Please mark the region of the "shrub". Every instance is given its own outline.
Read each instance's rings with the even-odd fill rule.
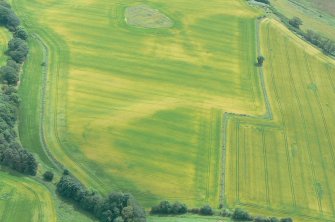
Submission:
[[[49,182],[53,180],[54,175],[53,172],[49,171],[46,171],[43,175],[43,177],[45,181],[49,181]]]
[[[187,207],[185,204],[178,202],[176,202],[172,204],[168,201],[162,201],[159,205],[152,207],[152,208],[150,213],[153,214],[183,214],[187,213]]]
[[[206,205],[201,208],[200,209],[199,214],[204,215],[213,215],[213,211],[211,207],[208,205]]]
[[[240,221],[252,221],[253,219],[253,218],[248,212],[238,208],[236,208],[232,216],[232,219]]]
[[[232,212],[231,211],[227,209],[223,209],[220,213],[220,216],[225,217],[231,217],[232,216]]]
[[[199,208],[193,208],[187,211],[190,213],[195,214],[199,214],[200,210]]]

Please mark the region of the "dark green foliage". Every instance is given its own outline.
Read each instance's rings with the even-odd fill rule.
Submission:
[[[270,4],[270,1],[268,0],[256,0],[254,1],[260,2],[266,4]]]
[[[53,180],[54,175],[53,172],[49,171],[47,171],[43,174],[43,178],[45,181],[49,181],[49,182]]]
[[[248,212],[243,210],[239,208],[236,208],[232,216],[232,219],[239,221],[252,221],[253,219],[253,218]]]
[[[293,222],[293,219],[289,218],[283,218],[279,221],[282,222]]]
[[[280,222],[279,219],[278,219],[275,217],[271,217],[270,220],[272,222]]]
[[[91,213],[101,221],[106,222],[122,221],[127,222],[146,222],[145,211],[140,207],[134,198],[131,194],[117,193],[111,193],[108,197],[104,198],[100,196],[94,192],[89,191],[78,181],[72,176],[68,174],[69,175],[63,175],[61,179],[57,185],[57,191],[62,197],[67,198],[72,200],[80,207],[84,210]]]
[[[16,85],[19,79],[18,73],[16,69],[10,66],[4,66],[0,68],[0,71],[2,79],[8,84],[11,85]]]
[[[176,202],[172,204],[168,201],[162,201],[159,205],[152,207],[151,212],[149,213],[154,214],[175,214],[173,215],[183,214],[187,213],[187,207],[185,204],[178,202]]]
[[[27,43],[22,39],[20,38],[14,38],[10,40],[8,44],[8,48],[7,55],[11,57],[14,61],[18,63],[22,63],[24,62],[29,51]]]
[[[301,19],[297,17],[293,17],[293,18],[289,20],[289,24],[294,27],[298,29],[300,28],[300,27],[303,23]]]
[[[17,38],[19,38],[23,40],[27,40],[28,38],[28,34],[25,30],[24,28],[20,27],[14,32],[14,37]]]
[[[13,11],[12,11],[10,6],[7,2],[3,1],[0,1],[0,25],[2,25],[9,29],[11,31],[15,31],[18,26],[20,25],[20,21]]]
[[[19,146],[20,148],[13,148],[13,146],[9,145],[6,149],[2,150],[0,150],[0,160],[1,164],[9,167],[21,173],[23,173],[29,175],[36,175],[37,171],[37,163],[35,159],[32,154],[25,150],[20,147],[20,145],[16,144],[15,147]]]
[[[335,43],[332,41],[311,30],[308,30],[305,36],[306,40],[307,40],[313,44],[321,48],[325,53],[330,54],[335,54]]]
[[[266,59],[262,56],[258,56],[257,59],[257,65],[261,67],[262,65],[263,67],[263,64],[265,60]]]
[[[64,168],[63,175],[69,175],[70,174],[69,170],[65,169]]]
[[[204,215],[213,215],[213,211],[211,207],[212,206],[206,205],[202,207],[201,206],[199,213],[199,214]]]
[[[17,135],[14,128],[17,118],[17,111],[20,101],[20,99],[15,88],[9,85],[17,85],[19,78],[20,65],[17,63],[22,63],[26,58],[28,51],[27,43],[23,40],[19,38],[13,38],[8,44],[9,49],[7,53],[12,59],[8,60],[6,66],[1,67],[0,70],[1,79],[8,84],[2,87],[2,91],[0,93],[0,164],[27,175],[36,175],[38,166],[37,162],[33,155],[24,149],[17,141]],[[16,28],[19,23],[17,18],[5,1],[0,1],[0,25],[4,25],[12,31]]]

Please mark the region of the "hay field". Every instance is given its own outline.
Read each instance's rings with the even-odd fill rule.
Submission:
[[[19,177],[11,175],[5,172],[0,172],[0,221],[3,222],[31,221],[32,222],[56,222],[56,216],[53,199],[48,189],[36,182],[28,178]]]
[[[335,107],[334,101],[335,85],[335,63],[320,52],[291,33],[281,24],[273,20],[265,20],[261,26],[261,44],[262,52],[266,58],[264,70],[266,90],[271,109],[267,113],[266,118],[227,116],[227,169],[225,194],[227,203],[232,206],[237,205],[244,206],[262,214],[273,213],[292,215],[299,221],[335,221],[334,165],[335,139],[334,115]]]
[[[244,1],[196,1],[191,4],[182,1],[172,0],[167,2],[159,0],[145,1],[150,7],[159,10],[173,21],[173,27],[166,29],[144,29],[131,27],[125,23],[124,12],[127,7],[144,3],[144,1],[112,1],[102,0],[78,1],[53,0],[43,1],[13,0],[13,6],[30,32],[38,35],[47,47],[48,68],[47,92],[44,136],[54,156],[87,185],[105,193],[120,189],[134,193],[144,206],[150,206],[162,199],[177,199],[194,206],[208,202],[214,205],[218,205],[220,195],[222,112],[248,113],[254,115],[261,115],[265,108],[259,84],[259,78],[254,63],[256,56],[255,18],[259,13],[248,7]]]

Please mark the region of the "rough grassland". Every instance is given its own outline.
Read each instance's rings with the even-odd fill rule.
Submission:
[[[9,174],[4,172],[0,172],[0,221],[3,222],[31,221],[34,222],[56,222],[56,216],[54,208],[54,203],[51,195],[48,189],[34,181],[28,178],[13,176]]]
[[[261,41],[262,51],[267,59],[264,67],[266,88],[272,111],[268,113],[267,119],[230,116],[228,121],[227,150],[226,200],[231,206],[238,205],[251,208],[263,214],[275,212],[279,214],[294,215],[298,221],[335,221],[335,195],[334,191],[335,181],[334,177],[335,151],[335,129],[334,124],[335,63],[320,52],[291,33],[279,23],[272,20],[265,20],[261,27]]]
[[[256,115],[265,111],[257,71],[253,64],[256,56],[255,21],[256,12],[246,6],[244,1],[198,1],[191,3],[174,0],[168,1],[154,0],[144,2],[152,8],[156,8],[173,20],[174,26],[169,29],[139,29],[125,25],[124,12],[126,7],[133,5],[135,1],[113,1],[101,0],[79,1],[51,0],[43,1],[13,0],[13,6],[30,32],[38,34],[48,49],[48,77],[45,124],[45,136],[49,148],[55,156],[60,161],[87,185],[106,193],[111,191],[120,189],[134,193],[142,203],[148,206],[155,204],[162,199],[178,199],[194,206],[209,202],[216,206],[220,195],[222,111],[251,114]]]

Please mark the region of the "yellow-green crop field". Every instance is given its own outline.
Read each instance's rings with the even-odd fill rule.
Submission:
[[[264,68],[265,84],[268,98],[271,107],[266,118],[260,118],[228,116],[226,187],[225,191],[227,203],[253,208],[260,212],[275,211],[289,215],[294,215],[301,221],[334,221],[335,182],[334,177],[335,128],[333,123],[335,119],[334,113],[335,109],[334,99],[335,87],[335,64],[333,60],[324,56],[321,52],[304,42],[291,33],[278,22],[271,20],[265,20],[261,26],[261,49],[267,60]]]
[[[13,6],[27,28],[32,33],[42,42],[48,70],[45,106],[44,132],[43,136],[53,155],[85,184],[105,193],[115,190],[131,191],[145,206],[151,206],[164,199],[176,199],[187,203],[192,206],[199,206],[207,202],[214,206],[218,206],[221,190],[221,173],[222,117],[223,111],[239,113],[261,114],[265,109],[259,82],[259,77],[254,63],[256,56],[256,33],[255,18],[260,12],[247,6],[244,1],[196,1],[192,3],[177,0],[165,1],[158,0],[146,1],[115,1],[99,0],[81,1],[77,0],[65,1],[53,0],[43,1],[13,0]],[[174,22],[172,28],[146,29],[126,25],[124,11],[129,7],[145,3],[152,8],[157,9]]]
[[[52,222],[56,221],[56,216],[53,199],[48,189],[33,180],[22,177],[18,177],[4,172],[0,172],[0,221],[3,222],[31,221],[42,222]]]
[[[52,166],[54,162],[43,150],[48,149],[52,155],[86,185],[104,194],[118,190],[132,192],[144,207],[149,207],[164,199],[184,201],[192,208],[208,203],[217,208],[221,200],[230,207],[242,206],[260,214],[294,217],[298,221],[334,221],[335,215],[334,169],[335,157],[334,118],[335,62],[291,33],[278,22],[268,19],[256,26],[256,18],[261,12],[247,5],[244,0],[183,1],[179,0],[118,1],[104,0],[12,0],[13,7],[32,36],[30,41],[31,53],[24,68],[24,74],[35,73],[30,76],[23,76],[20,91],[23,101],[20,116],[20,136],[25,147],[39,155],[43,166]],[[263,72],[254,65],[259,48],[266,59]],[[150,218],[150,220],[165,221],[167,218]],[[186,221],[190,218],[175,218],[175,221]],[[129,13],[128,18],[132,25],[127,24],[125,12]],[[30,86],[35,80],[36,88]]]

